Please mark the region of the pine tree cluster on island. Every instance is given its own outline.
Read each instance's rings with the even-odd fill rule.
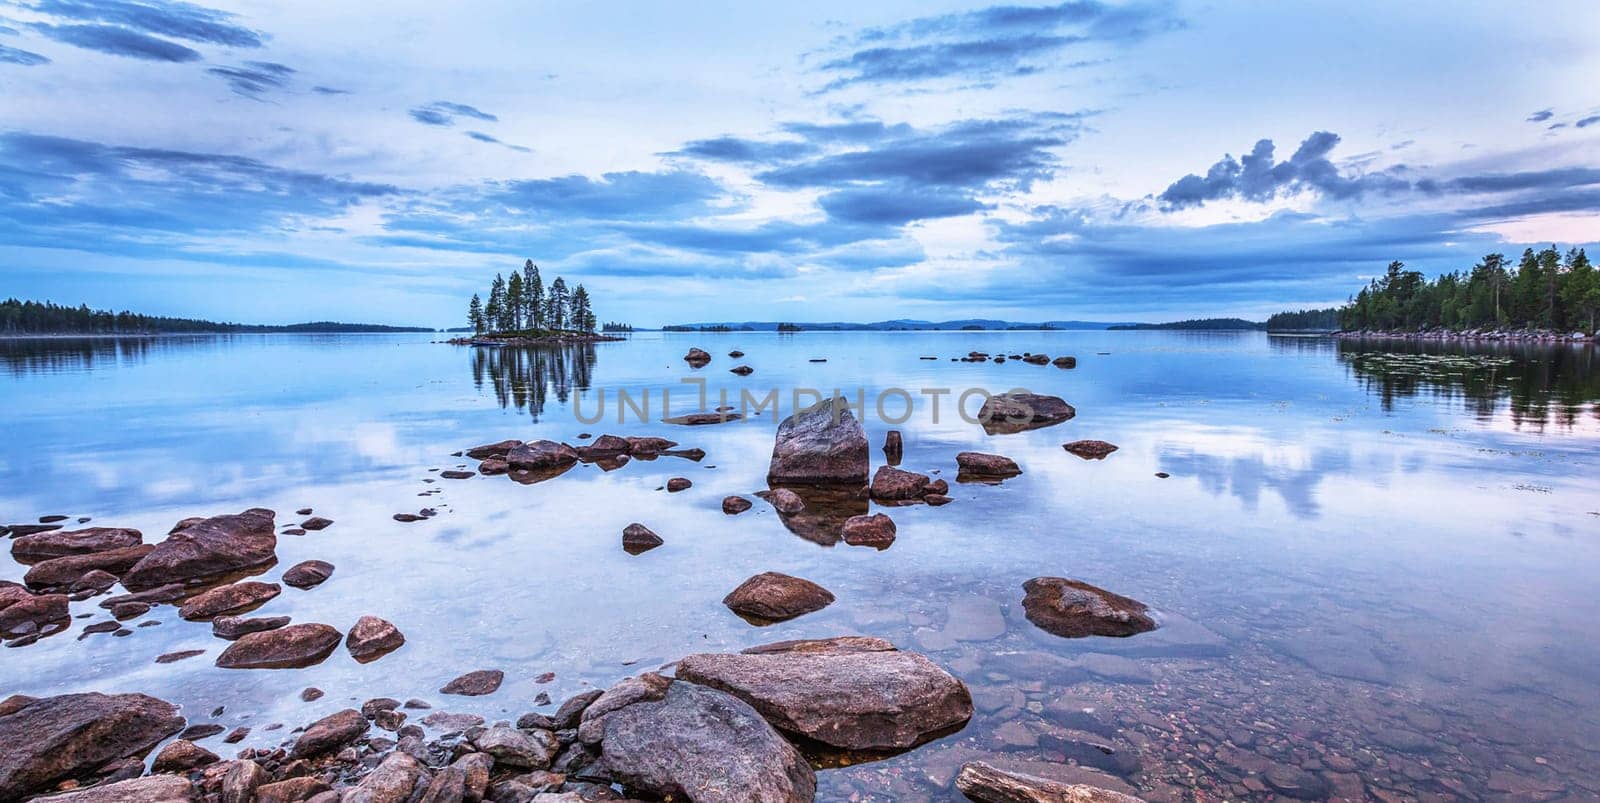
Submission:
[[[476,335],[537,335],[567,333],[590,334],[596,332],[597,322],[587,290],[581,283],[570,290],[564,278],[557,276],[547,289],[543,283],[539,268],[529,259],[521,272],[512,272],[508,280],[498,273],[491,284],[486,301],[475,293],[469,303],[469,323]]]

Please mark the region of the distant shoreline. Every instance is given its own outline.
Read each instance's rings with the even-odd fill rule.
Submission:
[[[116,333],[0,333],[0,340],[135,339],[144,339],[206,337],[226,337],[256,335],[316,335],[339,334],[365,335],[372,334],[439,334],[438,330],[425,329],[343,330],[312,330],[294,329],[290,330],[255,330],[200,332],[138,332]]]
[[[1464,330],[1392,331],[1354,330],[1329,333],[1335,337],[1342,339],[1377,339],[1443,341],[1494,342],[1584,343],[1595,342],[1600,335],[1588,335],[1581,332],[1563,333],[1542,330],[1526,331],[1488,330]]]

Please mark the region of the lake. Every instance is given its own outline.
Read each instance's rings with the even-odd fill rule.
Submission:
[[[866,633],[927,654],[970,686],[979,712],[966,728],[908,753],[821,771],[819,800],[950,800],[962,761],[999,756],[1018,766],[1069,765],[1152,800],[1268,799],[1281,792],[1354,799],[1600,798],[1600,366],[1592,346],[1456,345],[1270,337],[1262,333],[1094,332],[638,333],[625,342],[547,349],[478,349],[441,344],[437,335],[260,336],[0,341],[0,523],[27,523],[52,513],[141,530],[153,543],[182,518],[270,507],[284,528],[306,507],[335,522],[323,531],[278,538],[278,568],[315,557],[337,566],[330,580],[309,592],[290,588],[260,610],[346,629],[365,613],[394,621],[408,642],[383,660],[359,665],[342,649],[313,668],[227,671],[211,665],[224,643],[164,605],[130,624],[127,637],[81,630],[108,618],[93,599],[73,603],[70,631],[0,653],[0,693],[144,692],[181,704],[190,721],[254,728],[239,747],[275,747],[291,729],[370,697],[422,698],[441,708],[508,720],[592,686],[604,686],[695,652],[732,650],[783,639]],[[790,527],[752,493],[764,489],[777,415],[696,428],[660,423],[663,392],[677,413],[695,407],[698,376],[710,395],[777,392],[786,416],[794,387],[863,395],[875,469],[889,428],[904,432],[904,468],[950,479],[952,504],[885,508],[899,533],[888,550],[847,546],[825,532]],[[578,434],[660,435],[706,452],[702,461],[664,457],[607,471],[589,464],[531,486],[500,477],[440,480],[437,471],[476,465],[451,453],[506,438],[577,441]],[[1150,604],[1162,628],[1126,639],[1058,639],[1023,618],[1021,583],[1040,574],[1077,578]],[[779,571],[821,583],[838,601],[790,622],[756,628],[722,606],[721,598],[752,573]],[[963,390],[1023,388],[1066,398],[1078,416],[1057,426],[991,437],[952,408]],[[1011,456],[1025,473],[998,485],[955,483],[955,454],[968,449]],[[479,667],[505,670],[505,686],[486,698],[440,698],[442,683]],[[971,351],[1076,355],[1077,368],[950,361]],[[666,544],[636,557],[619,548],[623,527],[647,524]],[[617,423],[617,392],[652,401],[651,420]],[[1080,460],[1061,445],[1085,437],[1119,445],[1106,460]],[[757,503],[747,514],[724,515],[720,500],[736,493]],[[691,345],[713,353],[711,365],[692,371],[681,358]],[[156,656],[190,648],[205,655],[164,665]],[[391,517],[428,507],[438,515],[407,524]],[[936,421],[929,406],[934,388],[950,390]],[[19,580],[26,568],[5,559],[0,579]],[[686,492],[662,490],[672,476],[693,480]],[[322,700],[301,702],[304,687],[325,689]]]

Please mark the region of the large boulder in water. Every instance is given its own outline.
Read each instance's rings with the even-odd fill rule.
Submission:
[[[539,440],[520,445],[511,449],[504,458],[512,468],[530,471],[543,471],[568,466],[580,459],[578,452],[566,444],[548,440]]]
[[[274,512],[265,509],[253,508],[238,514],[217,516],[192,522],[175,531],[122,576],[123,585],[130,590],[136,591],[242,571],[267,565],[275,561]]]
[[[1075,417],[1075,409],[1060,397],[1022,392],[1016,392],[989,397],[979,410],[978,417],[987,434],[1011,434],[1051,426]]]
[[[235,669],[266,668],[298,668],[316,664],[327,658],[342,641],[344,635],[327,624],[307,623],[286,626],[276,629],[245,634],[223,651],[216,661],[217,667]]]
[[[85,554],[78,554],[48,559],[35,564],[24,574],[24,581],[29,587],[37,589],[70,587],[92,572],[99,571],[119,576],[127,572],[156,548],[150,545],[139,545],[129,547]]]
[[[870,465],[869,448],[863,428],[843,397],[835,397],[797,412],[784,419],[779,426],[769,468],[768,482],[773,485],[792,484],[849,484],[863,486],[867,484]]]
[[[864,637],[839,638],[782,642],[748,649],[738,654],[698,654],[682,658],[675,673],[679,679],[721,689],[749,703],[779,730],[839,748],[850,750],[904,750],[965,724],[973,714],[972,698],[965,684],[920,654],[900,651],[886,640]]]
[[[65,629],[71,622],[68,597],[64,594],[34,594],[21,587],[0,587],[0,639],[25,638],[52,635]]]
[[[775,572],[764,572],[748,578],[723,599],[723,603],[736,613],[755,624],[762,625],[787,620],[824,608],[835,600],[834,595],[826,589],[808,580]]]
[[[13,558],[20,563],[32,563],[43,560],[71,555],[79,555],[137,546],[143,543],[142,533],[137,529],[96,527],[79,530],[43,532],[18,538],[13,541],[11,551]]]
[[[1078,580],[1055,577],[1037,577],[1024,582],[1025,596],[1023,606],[1027,619],[1038,627],[1058,636],[1069,638],[1092,636],[1126,637],[1156,629],[1157,624],[1148,614],[1146,604],[1121,596]]]
[[[691,683],[648,675],[622,682],[595,701],[584,713],[580,734],[589,734],[588,743],[600,742],[601,763],[611,776],[626,786],[655,796],[700,803],[809,803],[815,797],[816,781],[811,765],[748,704],[727,693]]]
[[[927,494],[931,480],[929,476],[920,473],[908,471],[887,465],[879,467],[872,480],[871,487],[871,495],[873,499],[882,502],[896,502],[919,501]]]
[[[63,695],[36,700],[0,718],[0,800],[14,800],[50,790],[59,780],[90,775],[105,765],[123,758],[143,756],[161,741],[180,730],[186,724],[175,705],[141,694],[112,695],[90,693]]]
[[[257,608],[281,594],[281,586],[275,583],[266,583],[255,581],[246,581],[217,587],[189,599],[179,609],[179,617],[191,621],[209,620],[219,616],[241,614]]]

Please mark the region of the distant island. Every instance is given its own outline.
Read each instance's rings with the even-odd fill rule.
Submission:
[[[589,293],[581,283],[570,289],[564,277],[557,276],[546,289],[539,267],[528,258],[520,273],[513,270],[508,278],[497,272],[489,287],[486,298],[474,293],[468,304],[469,337],[450,339],[452,344],[484,346],[527,345],[623,340],[615,335],[597,333],[598,320],[592,308]],[[617,322],[606,322],[605,332],[631,332],[633,327]]]
[[[1117,331],[1134,330],[1201,330],[1224,331],[1254,331],[1264,329],[1264,324],[1237,318],[1205,318],[1163,323],[1116,324],[1106,328]]]
[[[433,328],[322,321],[282,325],[256,325],[138,314],[127,311],[116,312],[92,309],[85,305],[70,307],[47,302],[24,301],[10,298],[0,303],[0,336],[65,335],[125,335],[136,336],[166,334],[287,333],[374,333],[433,332]]]
[[[1526,249],[1515,266],[1501,253],[1489,253],[1469,270],[1446,273],[1430,281],[1398,260],[1390,263],[1380,277],[1372,280],[1339,311],[1341,329],[1392,333],[1457,332],[1469,330],[1532,333],[1594,334],[1600,311],[1600,276],[1582,248],[1572,248],[1563,253],[1553,246],[1537,251]]]
[[[1101,322],[1073,321],[1020,322],[993,319],[966,319],[943,321],[932,321],[909,319],[896,319],[866,323],[846,322],[810,322],[806,323],[763,321],[690,323],[663,326],[661,330],[672,332],[764,332],[847,331],[1039,331],[1062,330],[1104,330],[1122,324]]]

